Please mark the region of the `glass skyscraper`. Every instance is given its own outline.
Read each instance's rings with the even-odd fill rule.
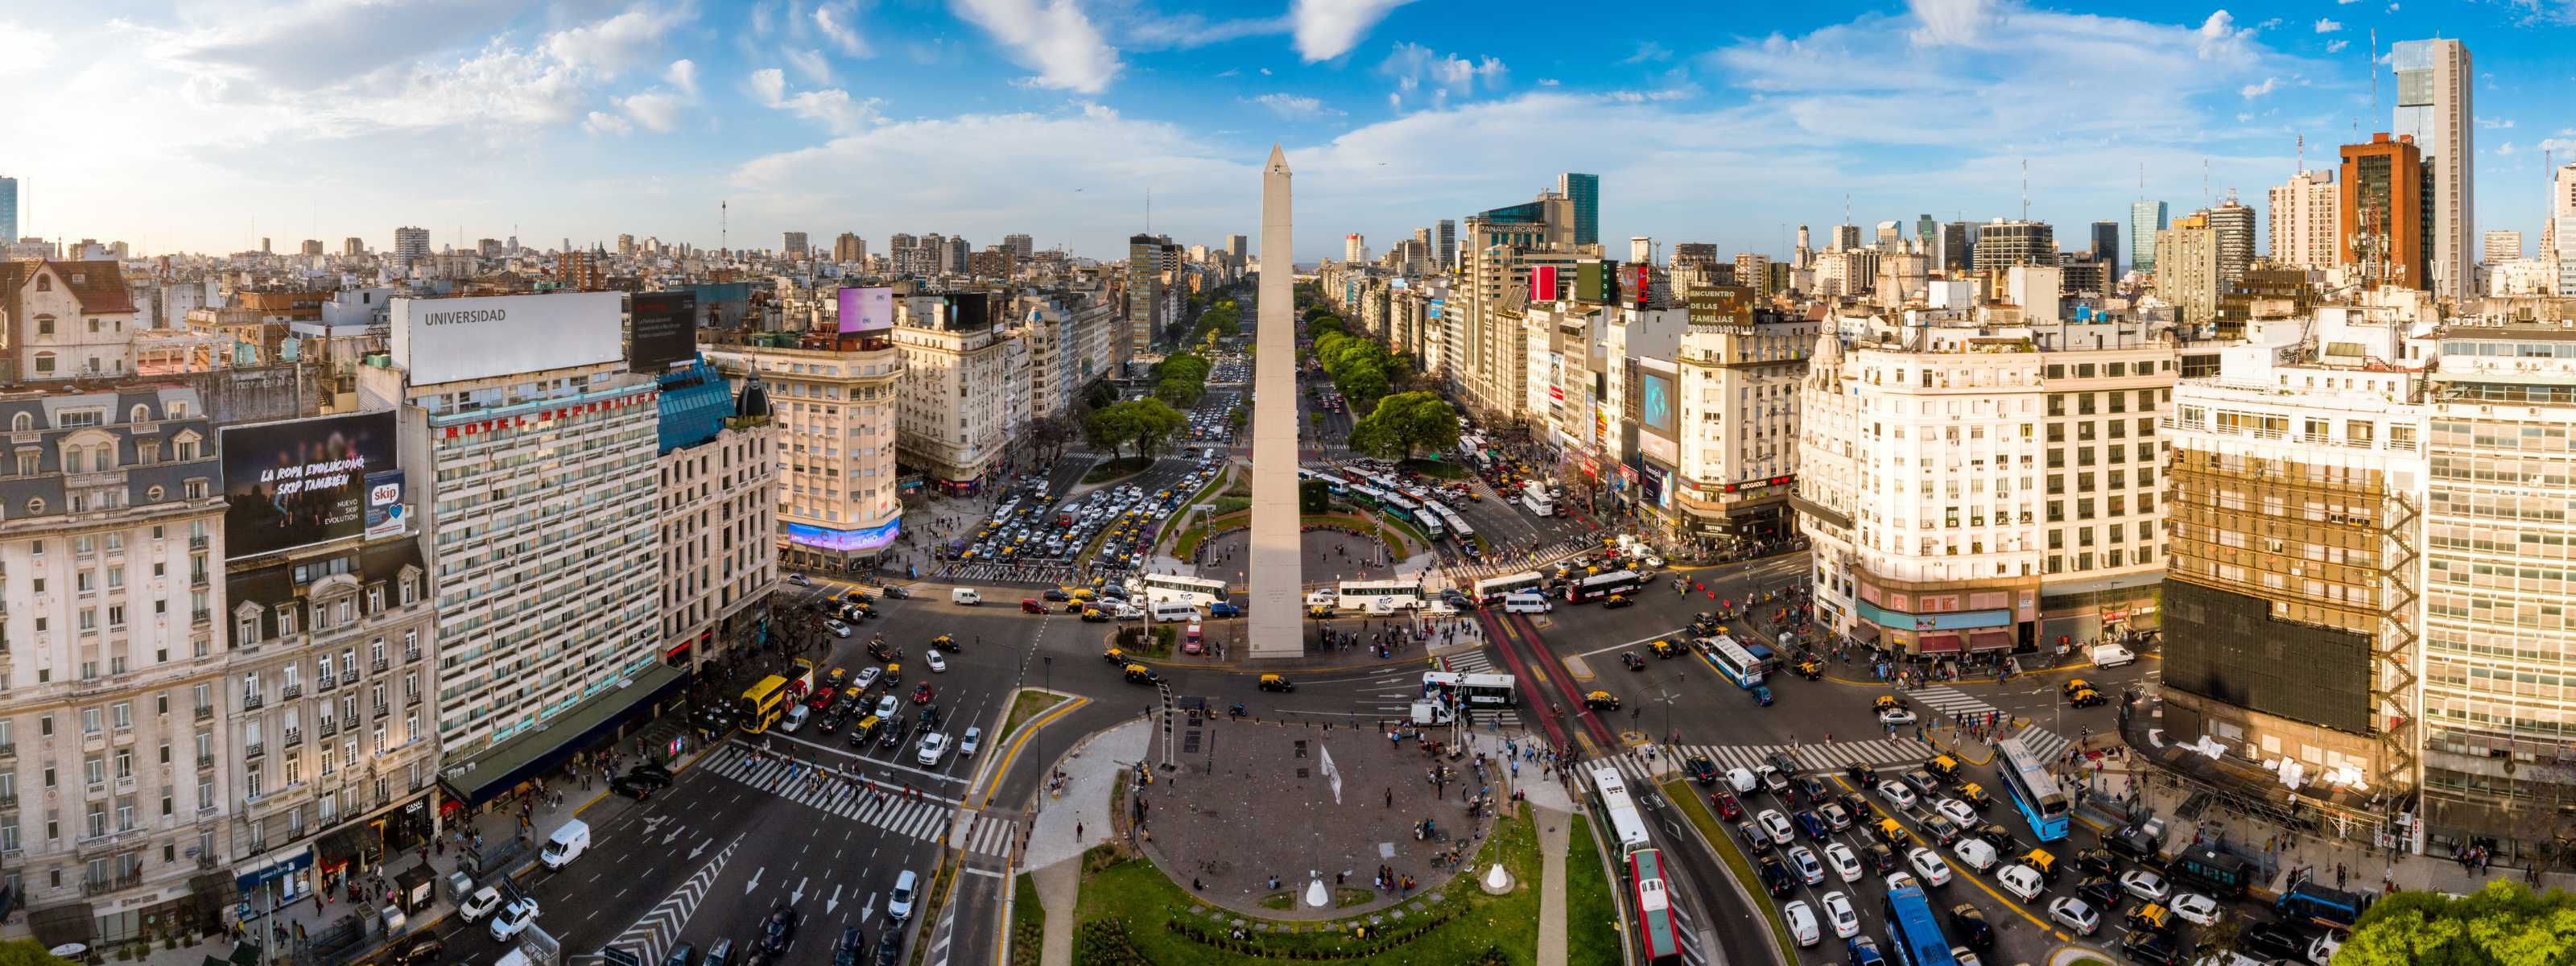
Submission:
[[[19,240],[19,184],[15,177],[0,177],[0,245]]]
[[[1574,217],[1574,243],[1579,244],[1598,244],[1598,212],[1599,178],[1598,174],[1561,173],[1557,191],[1572,202]]]
[[[2167,203],[2160,201],[2142,201],[2133,202],[2130,221],[2130,238],[2131,260],[2134,270],[2143,273],[2153,273],[2156,262],[2156,233],[2168,227]]]

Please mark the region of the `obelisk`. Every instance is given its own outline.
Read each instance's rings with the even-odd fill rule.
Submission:
[[[1301,536],[1298,490],[1298,396],[1295,380],[1296,348],[1290,171],[1282,150],[1275,144],[1264,170],[1254,382],[1252,503],[1249,548],[1249,655],[1254,658],[1299,657],[1303,655]]]

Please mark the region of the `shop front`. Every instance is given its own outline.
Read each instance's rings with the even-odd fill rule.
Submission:
[[[316,853],[309,841],[234,868],[235,913],[237,921],[245,923],[257,921],[288,904],[313,894]]]
[[[2161,572],[2146,573],[2063,583],[2051,583],[2044,588],[2039,635],[2042,645],[2052,648],[2079,648],[2089,641],[2126,641],[2160,629]]]
[[[435,809],[436,785],[406,800],[360,819],[350,821],[320,836],[316,843],[315,884],[325,894],[349,894],[352,884],[381,874],[388,858],[424,846],[436,836]]]
[[[1853,638],[1896,655],[1921,659],[1948,659],[1978,665],[1991,663],[1992,659],[2030,645],[2037,593],[2033,590],[2007,587],[1952,587],[1898,590],[1862,579],[1854,606]]]

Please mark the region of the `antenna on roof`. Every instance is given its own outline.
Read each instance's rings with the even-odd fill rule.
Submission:
[[[2028,161],[2025,157],[2021,162],[2021,220],[2027,223],[2028,219],[2029,196],[2028,191]]]

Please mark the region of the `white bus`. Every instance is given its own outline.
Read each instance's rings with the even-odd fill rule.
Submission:
[[[1180,575],[1149,574],[1127,581],[1130,594],[1139,597],[1144,605],[1180,604],[1204,611],[1213,604],[1227,599],[1228,584],[1223,581]]]
[[[1428,538],[1437,539],[1444,534],[1444,523],[1434,514],[1427,511],[1416,501],[1400,492],[1392,490],[1377,491],[1381,511],[1391,517],[1416,525]]]
[[[1619,772],[1613,766],[1591,769],[1593,789],[1593,802],[1601,812],[1600,818],[1608,825],[1623,858],[1639,850],[1651,847],[1649,833]]]
[[[1508,674],[1466,674],[1451,672],[1425,672],[1422,681],[1424,699],[1446,698],[1452,707],[1509,707],[1517,704],[1516,678]]]
[[[1545,517],[1553,516],[1556,512],[1554,499],[1549,494],[1544,484],[1535,480],[1524,481],[1523,491],[1520,496],[1520,500],[1526,508],[1536,516]]]
[[[1478,581],[1474,586],[1475,601],[1481,605],[1489,605],[1500,601],[1503,597],[1513,593],[1525,591],[1539,592],[1545,582],[1545,577],[1538,572],[1530,571],[1492,577]]]
[[[1750,689],[1764,682],[1765,674],[1761,662],[1732,638],[1722,635],[1700,641],[1702,656],[1712,667],[1741,688]]]
[[[1637,592],[1643,585],[1643,578],[1633,571],[1619,570],[1570,581],[1565,588],[1565,600],[1569,603],[1581,603],[1600,600],[1614,594],[1627,594]]]
[[[1419,580],[1383,580],[1379,581],[1342,581],[1337,586],[1337,608],[1345,610],[1365,611],[1410,610],[1423,606],[1423,587]]]

